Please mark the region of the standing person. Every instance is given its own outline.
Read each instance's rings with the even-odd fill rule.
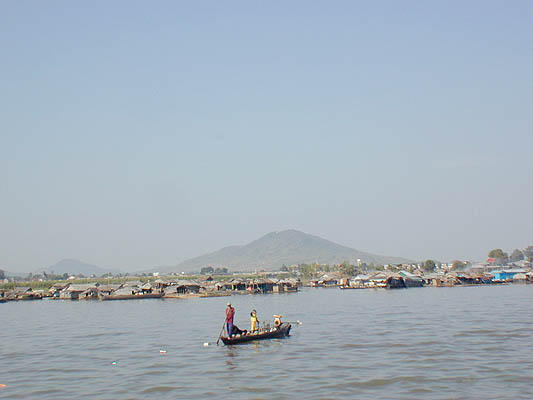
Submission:
[[[255,309],[253,309],[250,315],[251,315],[251,332],[252,334],[258,330],[257,326],[258,326],[259,321],[257,315],[257,313]]]
[[[231,305],[231,303],[227,303],[226,314],[226,328],[227,336],[231,338],[233,331],[233,325],[235,310]]]

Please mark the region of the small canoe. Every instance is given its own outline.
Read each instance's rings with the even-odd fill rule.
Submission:
[[[225,345],[230,345],[244,343],[259,340],[271,339],[276,338],[281,338],[287,336],[289,336],[291,328],[291,323],[283,323],[279,328],[261,332],[254,334],[234,336],[230,338],[222,336],[221,339]]]

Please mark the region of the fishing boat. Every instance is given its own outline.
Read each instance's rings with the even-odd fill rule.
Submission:
[[[291,325],[290,323],[282,323],[278,328],[270,329],[272,330],[261,331],[255,334],[239,335],[231,337],[232,338],[222,336],[221,339],[225,345],[231,345],[244,343],[253,341],[286,337],[290,335]]]

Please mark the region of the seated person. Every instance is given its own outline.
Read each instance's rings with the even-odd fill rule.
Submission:
[[[239,335],[245,335],[247,334],[247,330],[241,330],[235,325],[233,325],[232,335],[230,336]]]

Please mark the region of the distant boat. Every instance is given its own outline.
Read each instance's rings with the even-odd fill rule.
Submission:
[[[146,294],[132,294],[112,295],[114,294],[108,295],[100,295],[100,300],[121,300],[142,299],[155,298],[159,298],[163,297],[164,293],[148,293]]]
[[[282,323],[281,327],[270,330],[260,332],[255,334],[243,335],[234,336],[230,338],[228,337],[221,337],[221,339],[225,345],[231,345],[244,343],[253,341],[269,339],[278,338],[289,336],[291,328],[291,323]]]
[[[343,290],[352,289],[367,289],[370,287],[360,286],[355,286],[345,285],[343,286],[339,286],[339,289]]]

